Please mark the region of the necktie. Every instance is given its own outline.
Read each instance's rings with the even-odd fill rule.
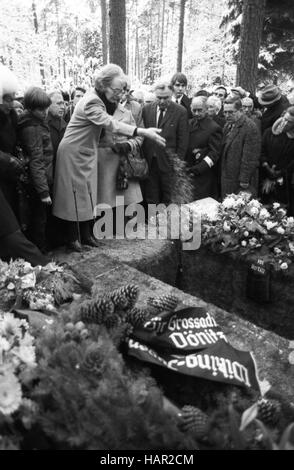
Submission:
[[[164,117],[164,111],[162,110],[160,110],[160,112],[158,120],[157,127],[160,128]]]
[[[179,104],[179,101],[180,100],[176,99],[176,103]]]

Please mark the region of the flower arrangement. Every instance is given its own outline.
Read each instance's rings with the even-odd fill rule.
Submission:
[[[220,204],[218,214],[216,220],[211,220],[206,217],[202,218],[202,244],[211,246],[214,251],[222,253],[233,251],[238,253],[242,256],[246,256],[251,255],[263,258],[264,262],[273,266],[277,271],[282,270],[287,270],[294,258],[294,217],[287,217],[286,212],[279,203],[275,203],[268,209],[261,204],[258,200],[254,199],[247,193],[241,193],[237,195],[232,194],[225,198],[222,204]]]
[[[0,413],[6,416],[11,414],[17,410],[21,405],[23,400],[22,385],[24,378],[32,369],[36,367],[36,362],[34,340],[28,330],[29,326],[27,322],[16,318],[11,313],[0,313]]]
[[[53,262],[44,267],[39,266],[33,267],[26,261],[19,259],[10,263],[6,263],[0,260],[0,292],[2,295],[2,301],[7,304],[15,302],[17,307],[24,303],[32,310],[45,310],[50,311],[54,310],[56,306],[68,300],[73,300],[74,284],[79,282],[74,276]]]

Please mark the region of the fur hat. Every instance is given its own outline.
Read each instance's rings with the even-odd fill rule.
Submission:
[[[263,106],[268,106],[274,103],[280,99],[281,97],[281,92],[278,86],[272,85],[268,85],[264,88],[263,88],[258,99],[259,103]]]
[[[1,63],[0,66],[0,103],[2,103],[4,95],[16,93],[17,89],[18,91],[18,86],[17,79],[13,72],[5,66],[4,67]]]

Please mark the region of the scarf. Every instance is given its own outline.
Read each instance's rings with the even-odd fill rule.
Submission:
[[[96,89],[95,89],[99,97],[103,102],[106,108],[107,113],[112,116],[113,116],[114,113],[117,107],[117,103],[111,103],[106,97],[104,93],[99,91]]]
[[[95,88],[95,90],[97,93],[99,97],[103,102],[106,108],[107,114],[113,116],[117,107],[117,103],[111,103],[106,97],[104,93],[99,91]],[[104,139],[103,138],[105,135],[105,129],[103,128],[100,135],[100,139]]]

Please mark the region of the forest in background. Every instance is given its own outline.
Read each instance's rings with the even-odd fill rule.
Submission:
[[[240,70],[240,54],[244,55],[241,63],[250,65],[257,60],[258,75],[250,78],[252,82],[273,80],[283,87],[290,87],[294,69],[294,27],[293,0],[78,0],[1,0],[0,35],[0,61],[15,71],[23,88],[31,84],[42,85],[48,89],[57,80],[63,83],[71,80],[76,84],[81,76],[90,78],[96,69],[109,61],[119,62],[130,76],[135,87],[140,83],[150,85],[160,77],[169,77],[177,70],[182,70],[188,77],[191,89],[208,88],[222,82],[229,86],[242,83],[244,71]],[[254,37],[250,44],[246,45],[244,38],[251,38],[250,23],[246,25],[246,15],[241,15],[245,5],[251,3],[256,12],[255,18],[259,15],[260,37]],[[248,48],[255,58],[247,57]],[[243,33],[243,50],[242,45],[242,29]]]

